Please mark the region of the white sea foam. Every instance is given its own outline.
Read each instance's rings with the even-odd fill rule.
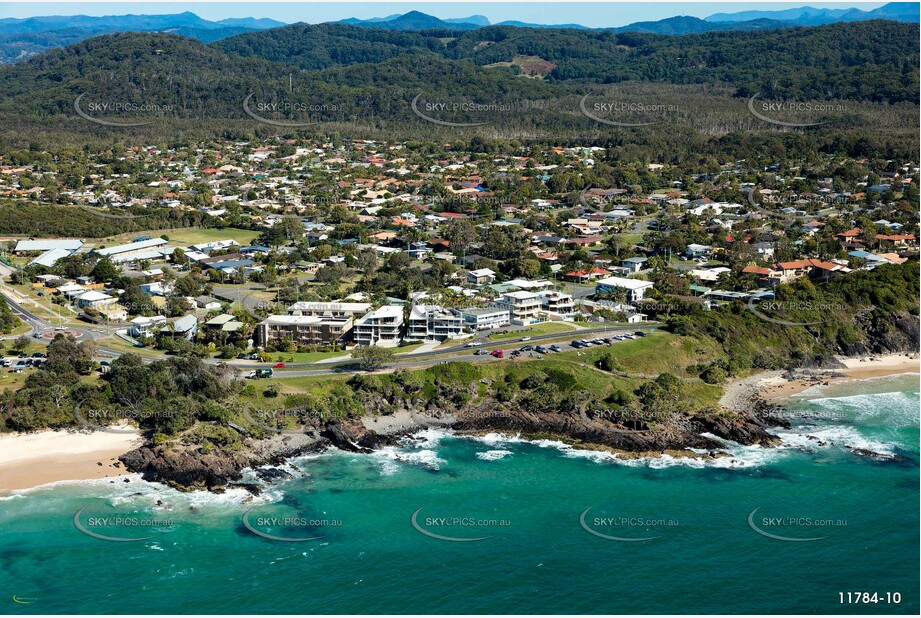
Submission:
[[[491,433],[484,436],[468,437],[470,439],[494,446],[521,444],[529,444],[541,448],[557,450],[564,457],[586,459],[599,464],[614,464],[632,467],[646,467],[652,469],[659,469],[673,467],[682,467],[702,468],[706,467],[725,468],[745,468],[761,466],[783,455],[774,449],[768,449],[758,446],[745,446],[725,441],[724,457],[710,457],[705,449],[694,451],[698,456],[677,457],[665,454],[658,456],[631,458],[622,454],[608,451],[580,449],[561,441],[545,439],[527,440],[516,434]],[[477,453],[477,457],[487,460],[484,453]]]
[[[503,449],[498,449],[496,450],[491,450],[477,453],[476,456],[479,459],[487,461],[493,461],[502,459],[507,456],[512,455],[512,451],[507,450]]]
[[[393,463],[401,463],[419,466],[433,470],[440,470],[440,466],[447,463],[447,461],[439,457],[436,451],[428,449],[416,450],[408,450],[404,448],[390,446],[373,451],[372,456],[382,463],[383,471],[388,474],[395,472],[399,468],[393,468]]]
[[[896,391],[880,393],[865,394],[837,397],[823,397],[810,400],[810,404],[823,410],[841,412],[861,424],[871,424],[884,425],[892,427],[919,427],[918,400],[916,394]]]
[[[519,442],[523,442],[519,434],[512,435],[501,433],[489,433],[483,436],[468,437],[471,439],[490,445],[499,445]]]
[[[813,451],[817,449],[835,447],[840,448],[863,449],[889,456],[894,455],[894,445],[889,444],[863,436],[855,427],[846,425],[831,425],[787,430],[777,430],[776,434],[781,438],[784,447],[808,451]]]
[[[444,438],[451,436],[453,432],[445,429],[431,428],[426,428],[401,439],[400,443],[406,446],[412,447],[425,446],[429,448],[433,448],[438,446]]]

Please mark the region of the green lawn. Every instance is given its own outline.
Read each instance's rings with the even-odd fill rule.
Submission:
[[[349,353],[345,351],[318,351],[316,352],[308,352],[304,353],[298,352],[289,353],[285,352],[275,352],[269,353],[272,358],[273,363],[281,362],[288,363],[311,363],[337,357],[345,356]]]
[[[566,332],[574,330],[573,326],[569,324],[558,322],[545,322],[536,324],[525,330],[489,334],[488,339],[492,341],[501,341],[513,339],[519,339],[525,336],[546,335]]]
[[[102,239],[93,239],[89,244],[94,247],[101,246],[111,246],[133,242],[136,237],[147,236],[153,238],[167,236],[171,245],[189,245],[227,239],[233,239],[243,246],[250,245],[260,232],[233,228],[176,228],[128,233]]]
[[[709,363],[717,357],[717,351],[693,339],[680,337],[663,331],[655,331],[645,337],[617,342],[609,346],[595,347],[580,351],[563,352],[556,357],[577,360],[581,362],[593,363],[606,351],[612,351],[629,374],[656,375],[665,371],[681,377],[688,377],[686,369],[689,365],[705,362]]]
[[[282,394],[288,394],[305,393],[313,391],[318,392],[322,392],[326,390],[329,385],[338,382],[342,382],[351,378],[352,374],[345,374],[297,377],[290,378],[278,377],[277,372],[273,378],[253,380],[251,382],[256,388],[261,393],[269,383],[275,383],[279,385]],[[274,407],[268,405],[265,407]]]
[[[412,351],[424,345],[423,342],[415,342],[407,344],[394,348],[395,355],[399,355],[407,353]]]
[[[166,359],[165,352],[149,348],[137,347],[133,346],[121,338],[111,334],[109,337],[103,337],[98,340],[99,345],[124,353],[132,353],[145,358],[153,358]]]

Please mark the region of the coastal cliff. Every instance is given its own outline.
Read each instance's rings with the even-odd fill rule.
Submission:
[[[384,416],[365,416],[310,425],[299,430],[261,439],[243,435],[243,448],[235,452],[203,452],[198,445],[144,445],[120,457],[129,470],[141,473],[146,480],[166,483],[179,489],[221,491],[228,486],[240,484],[245,468],[280,465],[288,458],[333,447],[348,451],[367,453],[384,446],[398,445],[401,438],[432,428],[476,435],[494,432],[519,435],[525,438],[549,438],[591,449],[615,452],[625,458],[669,454],[677,456],[716,457],[725,444],[711,436],[747,445],[775,446],[779,440],[766,430],[772,424],[757,416],[728,412],[711,415],[687,415],[673,421],[646,426],[643,422],[626,425],[580,410],[561,412],[532,412],[508,408],[496,401],[480,401],[473,405],[462,406],[451,414],[432,409],[420,410],[401,409]],[[259,486],[246,485],[251,491],[258,492]]]

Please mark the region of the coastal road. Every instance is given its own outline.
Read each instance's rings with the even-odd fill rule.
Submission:
[[[481,349],[488,350],[503,349],[507,360],[512,351],[527,345],[535,346],[545,342],[555,342],[564,352],[577,350],[568,342],[562,343],[563,339],[577,340],[610,337],[642,331],[648,333],[655,331],[659,325],[648,324],[612,327],[588,328],[567,332],[532,336],[528,342],[522,342],[518,339],[484,342],[482,346],[468,347],[463,344],[421,354],[408,354],[398,355],[385,367],[395,368],[419,369],[447,362],[457,361],[476,362],[503,362],[488,354],[476,355],[475,351]],[[286,378],[357,373],[352,360],[346,357],[341,360],[312,363],[286,363],[286,369],[276,370],[273,377],[280,379]],[[265,363],[238,360],[227,362],[228,366],[243,370],[271,367],[274,363]],[[520,359],[537,358],[538,354],[532,351],[533,357],[524,352]],[[210,358],[207,362],[214,364],[221,362]],[[552,352],[545,356],[552,356]]]
[[[490,332],[478,333],[474,338],[452,346],[417,354],[398,354],[387,366],[416,369],[453,361],[484,362],[499,360],[487,354],[475,355],[477,349],[489,350],[502,349],[506,351],[506,359],[511,351],[528,344],[532,346],[553,342],[566,351],[574,350],[568,340],[590,339],[632,333],[637,331],[650,332],[656,330],[658,323],[646,323],[636,325],[602,326],[576,329],[569,331],[531,336],[527,342],[521,342],[518,336],[499,341],[491,341],[487,338]],[[328,375],[356,372],[353,361],[347,357],[340,359],[310,363],[286,363],[286,369],[276,371],[275,377],[282,378]],[[31,327],[28,335],[53,330],[56,326],[21,306],[13,296],[0,289],[13,312]],[[205,359],[206,364],[222,364],[243,371],[269,367],[275,364],[244,360],[222,361],[218,359]],[[83,327],[68,327],[66,332],[79,333],[82,340],[97,340],[107,335],[103,328]],[[124,352],[99,345],[98,349],[102,356],[119,357]],[[471,341],[479,343],[477,347],[469,347],[465,344]],[[160,360],[143,357],[144,363]],[[527,331],[522,331],[522,336],[527,336]],[[528,358],[526,352],[521,358]]]

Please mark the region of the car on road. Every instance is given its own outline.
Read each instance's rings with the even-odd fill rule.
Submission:
[[[526,342],[531,340],[533,338],[529,336],[525,336],[520,339],[521,342]]]
[[[61,326],[57,326],[53,329],[56,331],[67,331],[68,329],[67,327]]]
[[[274,369],[278,369],[285,368],[286,366],[286,364],[281,362],[274,364],[273,367]]]
[[[465,342],[465,347],[472,347],[481,346],[483,342],[475,341],[470,341],[466,343]]]

